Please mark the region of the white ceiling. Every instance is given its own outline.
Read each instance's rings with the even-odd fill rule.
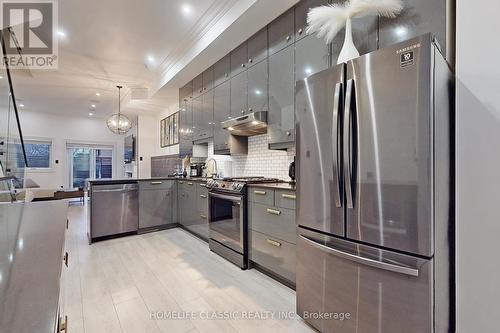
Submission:
[[[59,40],[59,69],[55,71],[32,71],[30,76],[24,72],[12,71],[17,99],[25,105],[24,110],[79,116],[87,116],[92,111],[95,117],[105,117],[117,111],[117,90],[115,86],[119,84],[125,86],[123,104],[127,112],[159,112],[176,102],[178,88],[295,3],[298,0],[149,0],[145,1],[131,0],[61,0],[59,4],[59,27],[67,35]],[[130,88],[148,88],[153,99],[130,101]],[[190,12],[186,14],[183,6],[189,6]],[[153,62],[147,61],[149,56],[155,57]],[[95,110],[91,110],[92,103],[96,105]],[[96,97],[96,91],[102,95]]]

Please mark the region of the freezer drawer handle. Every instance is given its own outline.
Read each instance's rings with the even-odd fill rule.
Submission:
[[[199,196],[202,198],[207,198],[207,196],[202,194]]]
[[[192,186],[194,184],[192,182],[188,182],[187,184]]]
[[[153,181],[152,180],[151,185],[159,185],[163,183],[160,181]]]
[[[257,195],[266,195],[266,192],[264,191],[260,191],[256,190],[253,192]]]
[[[359,263],[364,265],[397,273],[418,277],[419,275],[419,270],[413,268],[402,266],[386,263],[371,259],[355,255],[334,249],[319,243],[318,242],[301,235],[300,234],[300,238],[309,244],[321,250],[333,255],[341,258]]]
[[[288,199],[296,199],[296,195],[286,194],[282,194],[282,197]]]
[[[270,239],[265,240],[271,245],[278,247],[281,247],[282,244],[280,242]]]
[[[207,219],[207,216],[202,214],[200,214],[200,217],[203,219]]]
[[[281,213],[281,211],[273,209],[269,209],[268,207],[267,212],[274,215],[280,215]]]
[[[200,184],[201,187],[206,187],[208,185],[204,184]]]

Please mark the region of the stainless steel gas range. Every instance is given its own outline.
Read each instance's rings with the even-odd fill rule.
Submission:
[[[218,180],[210,180],[207,182],[209,205],[208,209],[209,233],[209,246],[210,250],[220,255],[243,269],[247,269],[248,265],[248,233],[247,210],[247,185],[258,183],[272,183],[279,182],[281,180],[261,177],[242,177],[238,178],[226,178]]]

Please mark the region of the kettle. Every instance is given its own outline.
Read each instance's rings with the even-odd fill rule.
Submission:
[[[290,163],[289,168],[288,174],[291,179],[292,182],[295,182],[295,158],[294,156],[294,161]]]

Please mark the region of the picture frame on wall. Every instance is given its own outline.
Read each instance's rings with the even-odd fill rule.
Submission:
[[[180,143],[179,142],[179,134],[178,130],[179,118],[179,112],[177,112],[165,118],[160,120],[160,147],[163,148]]]

